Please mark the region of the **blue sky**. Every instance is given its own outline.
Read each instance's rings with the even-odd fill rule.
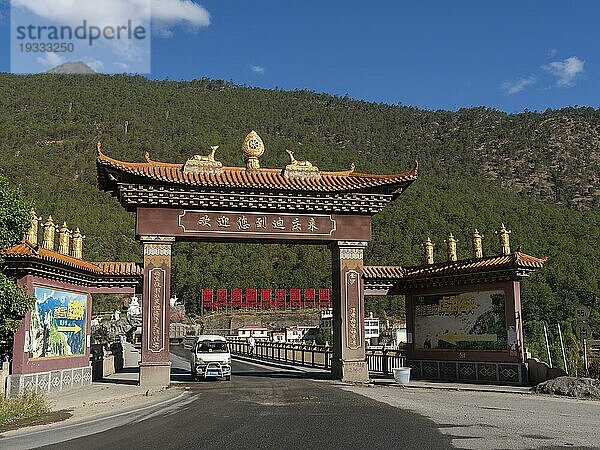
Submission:
[[[402,104],[433,109],[456,109],[461,107],[486,106],[508,111],[537,110],[573,105],[600,107],[599,63],[600,2],[463,0],[377,1],[204,0],[190,4],[190,0],[160,0],[167,11],[157,11],[151,53],[151,78],[179,80],[207,77],[267,88],[306,89],[373,101]],[[10,15],[4,0],[0,25],[0,39],[8,44],[0,46],[0,71],[10,71]],[[27,3],[34,0],[18,0]]]

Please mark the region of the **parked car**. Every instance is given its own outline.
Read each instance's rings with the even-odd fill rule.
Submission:
[[[191,350],[192,354],[191,367],[191,371],[193,379],[205,379],[210,377],[223,378],[229,381],[231,378],[231,355],[227,341],[223,336],[215,335],[199,335],[194,346]]]

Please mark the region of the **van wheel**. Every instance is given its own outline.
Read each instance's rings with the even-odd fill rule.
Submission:
[[[227,376],[225,378],[226,381],[231,381],[231,375]]]

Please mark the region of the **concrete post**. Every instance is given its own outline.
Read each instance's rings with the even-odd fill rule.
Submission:
[[[361,242],[338,241],[332,245],[333,281],[333,354],[332,372],[335,378],[349,382],[369,382],[369,377],[365,352],[364,325],[364,294],[363,271],[363,253],[367,243]]]
[[[7,379],[9,375],[10,369],[9,370],[10,365],[8,361],[3,361],[1,362],[0,363],[0,398],[8,397],[7,396]]]
[[[144,259],[144,279],[142,308],[143,314],[141,359],[140,363],[139,382],[140,386],[168,386],[170,381],[169,334],[171,249],[175,239],[171,237],[149,236],[142,236]]]

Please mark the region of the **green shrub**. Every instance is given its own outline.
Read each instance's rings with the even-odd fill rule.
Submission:
[[[50,411],[47,405],[46,400],[43,395],[27,392],[17,397],[6,399],[0,398],[0,426],[2,426],[17,421],[35,418]]]

